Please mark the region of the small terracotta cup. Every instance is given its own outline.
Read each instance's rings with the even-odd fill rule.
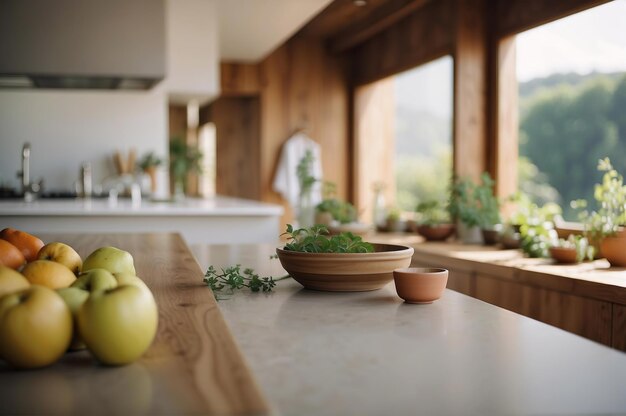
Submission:
[[[398,296],[408,303],[423,304],[431,303],[441,297],[446,286],[448,278],[448,270],[440,268],[402,268],[393,270],[393,275],[396,289]]]

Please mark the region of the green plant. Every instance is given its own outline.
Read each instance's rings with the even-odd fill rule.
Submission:
[[[399,221],[401,217],[401,209],[396,206],[392,206],[387,209],[387,213],[386,217],[387,221],[393,221],[391,222]]]
[[[595,185],[594,190],[594,198],[599,205],[598,209],[589,213],[586,209],[588,203],[584,200],[580,200],[572,201],[571,206],[575,209],[581,210],[579,214],[579,219],[584,225],[586,235],[593,241],[597,241],[604,237],[616,235],[621,227],[626,223],[626,187],[623,182],[623,177],[612,167],[609,157],[599,160],[597,170],[604,172],[601,183]]]
[[[288,236],[288,241],[283,248],[287,250],[300,252],[321,253],[366,253],[375,251],[373,246],[369,243],[363,241],[361,237],[356,236],[349,232],[344,232],[338,235],[328,237],[329,231],[324,225],[316,225],[309,228],[302,228],[294,229],[291,224],[287,224],[286,230],[282,235]]]
[[[296,172],[299,183],[301,195],[309,193],[317,180],[312,174],[312,166],[314,159],[313,153],[309,150],[306,150],[304,156],[300,160],[296,168]]]
[[[453,182],[450,195],[449,210],[451,216],[459,220],[469,227],[478,226],[484,228],[489,228],[501,222],[499,201],[495,196],[493,192],[494,181],[487,172],[483,172],[481,176],[481,183],[475,184],[471,179],[465,178],[462,179],[456,178]]]
[[[329,181],[324,181],[322,184],[322,191],[323,199],[315,208],[316,212],[321,213],[330,213],[333,219],[343,224],[350,223],[357,220],[357,209],[350,203],[337,198],[336,193],[336,183]]]
[[[187,173],[194,172],[199,173],[202,171],[201,166],[201,161],[203,156],[200,150],[196,147],[190,146],[183,140],[179,138],[176,138],[170,141],[170,171],[176,183],[182,184],[184,190],[186,187],[186,182]]]
[[[139,164],[140,168],[144,171],[152,167],[156,167],[160,166],[163,162],[164,161],[153,153],[155,152],[148,152],[141,158]]]
[[[316,212],[325,212],[330,213],[335,220],[343,224],[350,223],[356,221],[357,215],[356,208],[351,203],[334,198],[331,198],[322,200],[316,207]]]
[[[417,222],[422,225],[434,225],[448,223],[450,222],[450,214],[442,202],[435,200],[431,200],[427,201],[421,202],[416,206],[416,211],[418,214],[418,218]]]
[[[520,245],[522,250],[530,257],[549,257],[549,248],[557,242],[558,237],[553,222],[555,216],[560,215],[562,211],[558,204],[552,203],[547,203],[541,206],[536,205],[525,193],[519,193],[513,197],[509,199],[516,203],[516,210],[509,219],[509,223],[518,226],[520,231]]]

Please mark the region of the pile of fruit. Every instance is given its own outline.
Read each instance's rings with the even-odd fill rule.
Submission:
[[[44,243],[37,237],[22,231],[6,228],[0,232],[0,358],[17,368],[38,368],[55,363],[66,351],[86,348],[101,362],[108,365],[123,365],[138,359],[150,346],[157,330],[158,313],[154,297],[144,282],[136,276],[133,259],[130,253],[114,247],[100,247],[83,260],[72,247],[61,242]]]

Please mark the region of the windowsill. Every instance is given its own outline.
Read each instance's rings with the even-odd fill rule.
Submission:
[[[610,267],[609,263],[603,259],[572,265],[556,264],[550,259],[525,258],[520,250],[504,250],[487,246],[466,245],[458,243],[439,243],[425,242],[418,244],[410,244],[416,249],[412,261],[422,264],[444,267],[454,270],[476,273],[499,279],[511,281],[593,299],[626,305],[626,268]]]

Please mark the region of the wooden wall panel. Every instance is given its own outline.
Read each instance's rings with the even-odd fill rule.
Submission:
[[[395,91],[393,77],[356,88],[354,103],[354,149],[352,153],[354,160],[354,203],[359,212],[361,221],[371,223],[373,219],[373,188],[376,183],[386,184],[383,194],[387,203],[391,204],[395,199],[395,188],[389,185],[395,183],[394,159],[395,155]]]
[[[397,22],[390,28],[372,37],[354,48],[351,54],[353,81],[355,85],[361,85],[384,78],[425,63],[445,55],[453,53],[454,17],[454,7],[453,0],[440,0],[430,2],[418,10]]]
[[[518,313],[607,345],[611,345],[612,331],[611,304],[609,303],[516,283],[478,274],[475,283],[475,297],[484,301]]]
[[[283,204],[287,210],[283,222],[290,222],[294,215],[280,196],[272,190],[272,184],[282,145],[296,131],[304,128],[309,136],[321,145],[324,180],[336,182],[338,196],[347,199],[351,165],[349,155],[348,121],[349,117],[349,94],[344,61],[337,57],[329,55],[320,39],[296,36],[271,54],[260,65],[261,94],[260,101],[261,127],[261,149],[260,153],[261,179],[261,200]]]
[[[624,351],[626,351],[626,306],[617,304],[613,304],[613,311],[612,334],[612,346],[617,349]]]
[[[259,97],[221,97],[209,106],[205,121],[214,122],[216,129],[216,192],[221,195],[253,199],[258,200],[260,196],[260,160]]]
[[[474,296],[474,281],[473,274],[471,273],[460,271],[449,270],[449,275],[447,284],[447,288],[470,296]]]
[[[259,65],[255,64],[231,63],[222,62],[220,66],[220,77],[221,87],[220,96],[254,96],[260,94],[261,87],[260,82]]]

